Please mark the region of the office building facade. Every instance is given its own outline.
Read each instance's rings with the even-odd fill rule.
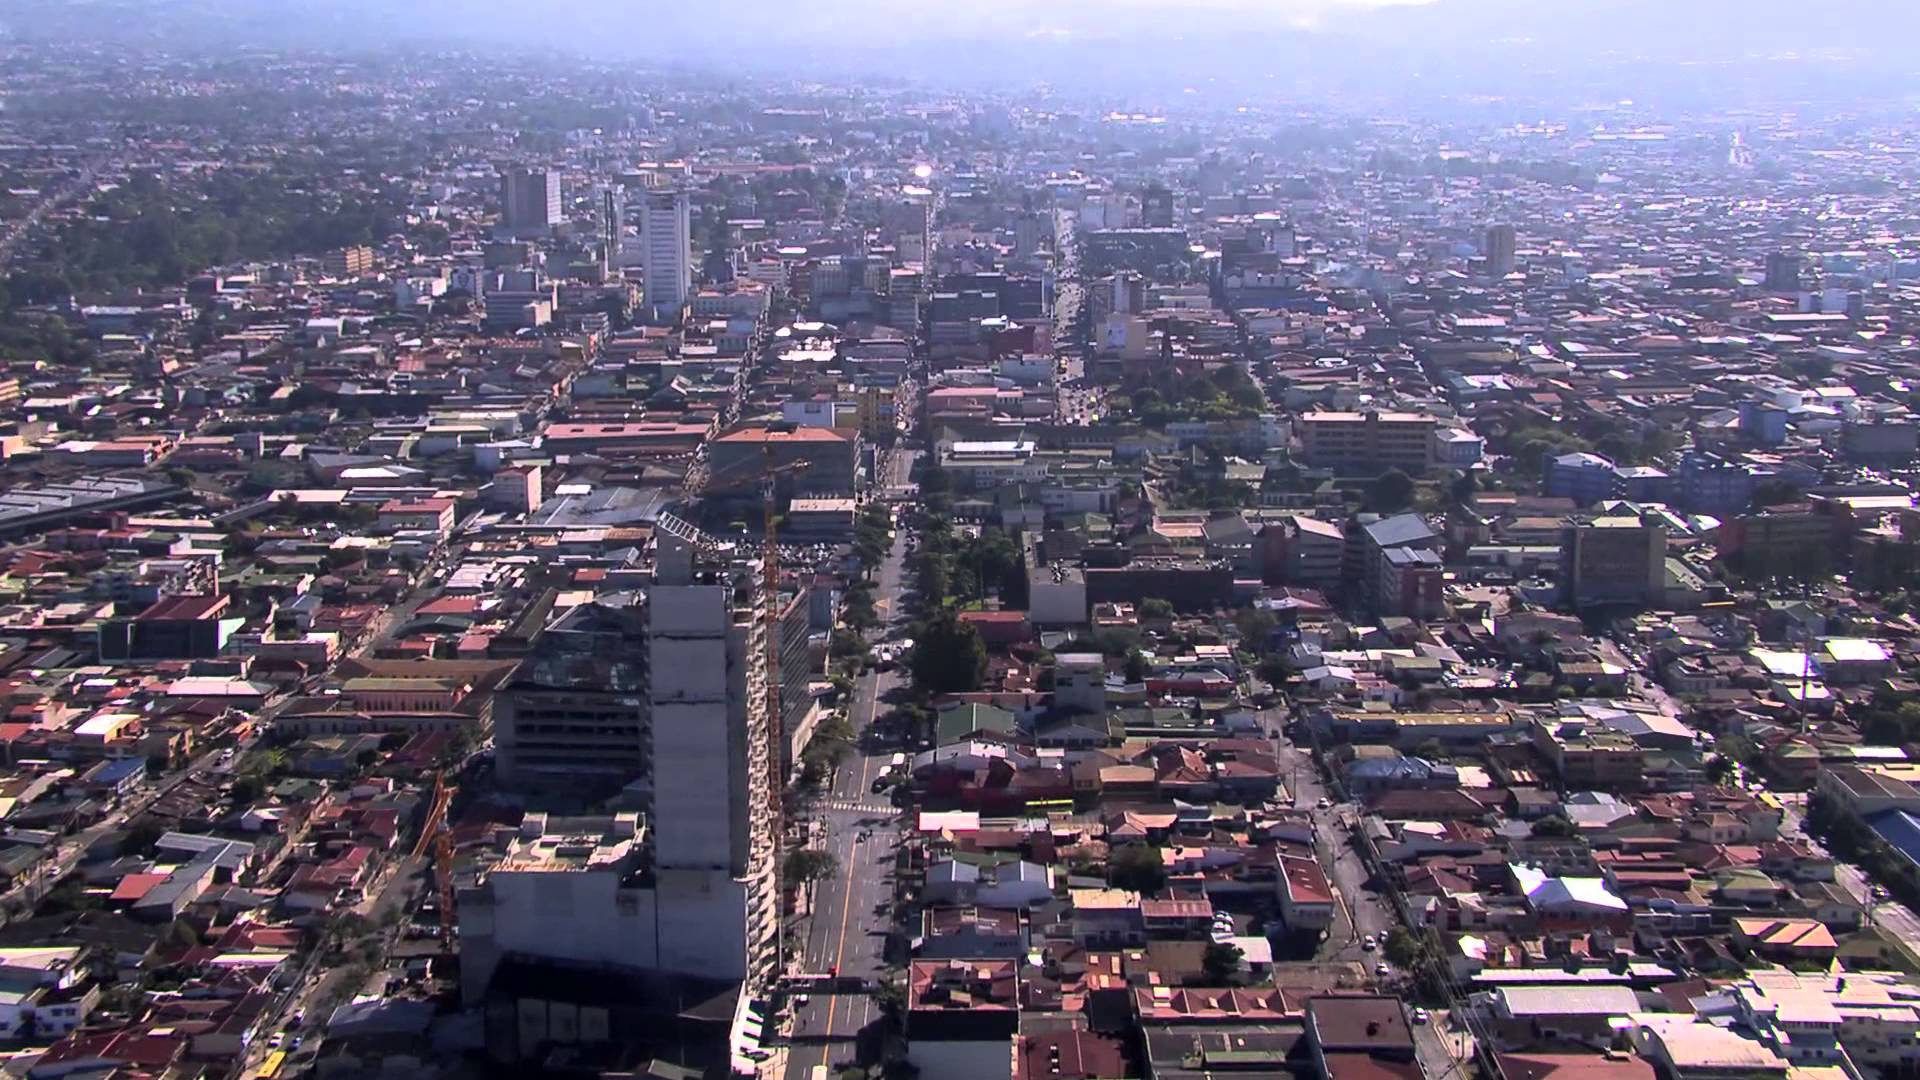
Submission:
[[[503,231],[514,237],[535,237],[543,235],[564,222],[559,172],[551,169],[509,168],[502,170],[500,180],[500,197]]]
[[[692,286],[692,275],[689,195],[683,189],[648,190],[642,197],[641,238],[644,303],[656,320],[671,321],[687,302]]]

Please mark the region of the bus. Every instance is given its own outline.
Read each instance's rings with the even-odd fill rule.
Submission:
[[[275,1080],[280,1074],[285,1062],[287,1055],[286,1051],[277,1049],[270,1052],[264,1060],[259,1068],[248,1075],[251,1080]]]

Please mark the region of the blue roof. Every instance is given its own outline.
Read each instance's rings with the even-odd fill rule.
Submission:
[[[126,779],[144,774],[147,768],[147,760],[143,757],[136,756],[127,758],[115,759],[104,762],[91,771],[89,778],[96,782],[107,783],[116,783]]]
[[[1891,810],[1869,817],[1866,822],[1881,838],[1911,862],[1920,864],[1920,817],[1906,810]]]
[[[1407,513],[1384,519],[1364,527],[1364,531],[1373,543],[1383,548],[1405,545],[1430,540],[1438,535],[1419,514]]]
[[[1383,553],[1383,557],[1393,565],[1423,564],[1434,565],[1441,565],[1443,560],[1435,553],[1425,549],[1401,547],[1388,547]]]

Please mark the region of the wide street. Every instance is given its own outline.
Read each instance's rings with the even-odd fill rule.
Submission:
[[[819,845],[836,859],[836,873],[814,884],[811,914],[803,920],[804,947],[796,972],[877,980],[884,972],[893,896],[891,865],[899,834],[899,814],[884,793],[874,794],[871,786],[884,772],[893,751],[877,748],[864,734],[885,707],[882,699],[906,678],[899,668],[884,673],[870,669],[855,681],[849,717],[858,737],[855,751],[840,766],[813,808],[823,832]],[[853,1058],[855,1037],[879,1020],[881,1013],[869,993],[811,993],[806,1003],[793,1007],[792,1050],[786,1058],[789,1080],[807,1080],[811,1067]],[[876,603],[885,637],[898,637],[907,621],[901,602],[907,537],[899,532],[876,575]],[[877,490],[907,482],[914,454],[902,451],[887,464]]]

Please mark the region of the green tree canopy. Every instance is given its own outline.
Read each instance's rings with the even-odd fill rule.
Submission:
[[[1230,983],[1237,974],[1244,955],[1243,950],[1230,942],[1213,942],[1208,944],[1202,958],[1203,971],[1209,984],[1220,985]]]
[[[1113,851],[1109,857],[1109,879],[1114,886],[1149,896],[1159,893],[1165,887],[1166,873],[1164,863],[1159,850],[1144,844],[1130,844]]]
[[[838,861],[833,855],[825,851],[809,848],[798,848],[787,854],[783,867],[783,875],[787,881],[798,884],[809,883],[831,877],[838,872]]]
[[[1369,503],[1372,509],[1381,513],[1396,513],[1404,510],[1411,505],[1417,488],[1414,480],[1402,470],[1395,468],[1381,474],[1373,480],[1369,488]]]
[[[926,693],[936,695],[971,691],[979,688],[986,675],[988,660],[986,647],[974,627],[960,621],[952,610],[943,608],[937,611],[920,625],[916,633],[910,668],[915,686]]]

